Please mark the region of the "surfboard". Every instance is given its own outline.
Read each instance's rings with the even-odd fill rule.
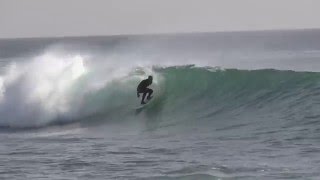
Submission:
[[[153,96],[150,96],[152,97],[148,100],[144,100],[146,101],[146,104],[141,104],[135,108],[137,109],[135,110],[139,110],[144,108],[148,105],[151,100],[152,100]]]

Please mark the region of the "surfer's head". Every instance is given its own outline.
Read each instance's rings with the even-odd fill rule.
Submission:
[[[152,82],[153,78],[151,75],[149,77],[148,75],[148,80]]]

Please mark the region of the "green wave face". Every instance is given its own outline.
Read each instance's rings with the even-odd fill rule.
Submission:
[[[243,102],[249,102],[258,98],[262,101],[269,99],[277,95],[283,95],[292,93],[303,89],[306,90],[310,90],[317,87],[320,76],[318,73],[286,71],[268,70],[238,70],[234,69],[220,70],[212,70],[204,68],[196,68],[180,67],[176,68],[166,68],[159,71],[164,77],[165,81],[164,85],[166,90],[166,96],[170,98],[193,100],[195,102],[199,102],[216,103],[210,106],[219,105],[231,105]]]
[[[97,109],[94,111],[90,110],[91,115],[97,119],[105,121],[137,120],[146,119],[150,121],[166,124],[173,124],[171,123],[183,124],[187,122],[216,121],[226,119],[241,119],[247,117],[259,119],[261,117],[269,117],[275,119],[285,119],[289,117],[293,119],[298,120],[304,116],[310,115],[309,111],[312,111],[320,106],[313,100],[319,96],[320,78],[320,73],[270,70],[248,70],[203,68],[190,66],[177,66],[179,67],[155,68],[153,72],[155,81],[151,86],[154,90],[154,98],[145,108],[137,112],[136,109],[139,105],[140,100],[136,98],[135,88],[143,76],[139,75],[135,75],[127,76],[122,82],[114,82],[99,91],[87,96],[86,95],[85,109]],[[306,106],[311,107],[306,112]]]
[[[181,125],[186,125],[191,122],[196,123],[216,121],[224,121],[230,119],[239,119],[239,122],[244,121],[254,122],[260,120],[272,121],[277,120],[285,121],[290,120],[300,120],[306,117],[318,117],[319,104],[317,100],[320,94],[320,73],[310,72],[281,71],[272,69],[256,70],[218,69],[219,68],[185,66],[176,66],[172,67],[153,67],[152,70],[143,68],[131,71],[125,75],[102,84],[99,88],[91,88],[98,76],[93,72],[86,74],[73,83],[64,95],[67,95],[69,111],[61,111],[57,113],[40,126],[58,123],[82,122],[87,123],[103,123],[123,121],[144,121],[156,123],[165,126],[172,124]],[[151,73],[154,77],[154,83],[150,86],[154,91],[154,97],[143,109],[138,109],[140,102],[136,95],[136,87],[141,80],[145,78]],[[34,127],[40,124],[29,123],[28,118],[21,124],[18,118],[15,122],[10,119],[1,122],[1,126],[20,127]]]

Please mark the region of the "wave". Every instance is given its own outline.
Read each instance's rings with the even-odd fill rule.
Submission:
[[[88,65],[82,56],[71,56],[67,58],[58,58],[49,54],[35,58],[32,62],[24,63],[12,63],[0,78],[0,87],[1,91],[0,102],[0,126],[13,128],[40,127],[56,123],[67,123],[77,121],[88,121],[88,119],[98,119],[102,121],[114,121],[138,119],[144,118],[155,119],[166,124],[200,120],[214,120],[228,118],[239,118],[240,116],[255,117],[272,116],[272,118],[298,120],[302,118],[313,119],[320,116],[317,110],[319,106],[316,99],[320,97],[320,73],[312,72],[281,71],[272,69],[254,70],[223,69],[212,67],[197,67],[192,65],[159,67],[155,65],[146,67],[129,66],[116,68],[112,66]],[[138,83],[149,74],[154,75],[154,82],[151,86],[155,93],[155,99],[141,112],[137,112],[135,108],[139,105],[135,90]]]
[[[193,121],[199,123],[202,121],[225,121],[228,119],[233,119],[237,121],[229,124],[230,126],[239,125],[246,123],[265,123],[268,127],[273,126],[272,123],[277,122],[273,125],[279,126],[283,123],[296,124],[293,122],[305,123],[309,122],[308,116],[315,120],[319,115],[319,104],[316,100],[320,98],[320,74],[315,72],[301,72],[273,70],[275,69],[253,70],[223,69],[207,67],[179,66],[175,67],[160,68],[158,72],[163,76],[164,80],[165,94],[160,98],[164,100],[162,112],[167,116],[163,119],[167,124],[168,118],[172,121],[180,122]]]

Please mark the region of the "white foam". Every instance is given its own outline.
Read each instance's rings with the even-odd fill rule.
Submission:
[[[1,97],[0,105],[1,125],[15,126],[40,125],[47,123],[52,119],[57,117],[61,114],[64,114],[72,108],[70,102],[73,97],[69,95],[72,85],[79,78],[86,73],[86,69],[84,66],[82,57],[80,56],[59,57],[52,54],[45,54],[40,56],[39,56],[28,62],[19,63],[14,62],[8,66],[6,71],[0,78],[0,87]]]
[[[71,120],[107,109],[107,106],[119,106],[129,102],[123,98],[131,98],[132,101],[136,100],[135,93],[136,84],[132,84],[146,77],[147,75],[154,74],[151,66],[145,67],[141,67],[141,74],[137,74],[133,67],[133,64],[126,64],[110,59],[93,64],[86,63],[88,57],[82,56],[78,54],[72,55],[62,55],[58,53],[49,52],[34,58],[28,61],[20,62],[13,62],[8,66],[6,71],[0,76],[0,126],[27,127],[42,126],[56,120],[63,121]],[[115,93],[126,94],[121,98],[114,99]],[[156,84],[159,78],[155,77],[154,84]],[[100,91],[104,91],[102,97]],[[130,81],[131,85],[127,85]],[[96,100],[101,101],[95,103]],[[118,87],[114,88],[115,84]]]

